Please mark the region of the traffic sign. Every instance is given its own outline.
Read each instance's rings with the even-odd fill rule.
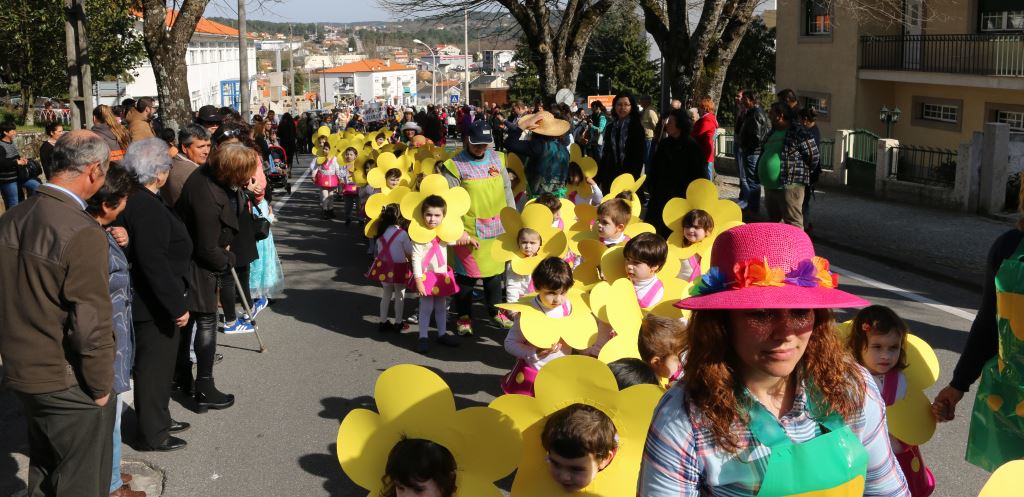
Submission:
[[[459,95],[450,95],[450,103],[458,103],[459,101]]]

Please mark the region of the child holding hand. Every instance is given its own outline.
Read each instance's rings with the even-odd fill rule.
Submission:
[[[383,209],[380,218],[381,231],[375,242],[377,255],[367,276],[370,280],[382,285],[382,293],[379,316],[380,318],[379,331],[402,331],[403,323],[405,291],[411,276],[409,262],[412,255],[412,243],[406,231],[401,228],[401,218],[399,206],[391,203]],[[388,312],[392,301],[394,302],[395,318],[393,323],[388,320]]]
[[[702,241],[714,231],[714,221],[710,214],[703,210],[695,209],[686,213],[682,219],[683,233],[683,243],[686,248]],[[695,254],[681,262],[681,269],[679,277],[690,282],[697,281],[702,276],[701,267],[701,258],[700,254]]]
[[[641,359],[649,365],[658,377],[666,380],[669,387],[682,377],[686,329],[684,324],[678,320],[649,314],[643,321],[641,325],[638,343],[638,347]]]
[[[345,208],[346,224],[348,224],[355,219],[356,207],[358,199],[358,187],[355,177],[355,162],[359,152],[354,147],[348,147],[343,153],[342,158],[344,162],[340,169],[342,183],[341,187],[343,203]]]
[[[454,347],[460,345],[457,336],[447,330],[447,313],[446,298],[457,293],[458,288],[453,271],[447,262],[447,243],[436,237],[426,244],[414,243],[412,249],[412,268],[415,287],[420,295],[419,314],[419,336],[417,346],[418,353],[429,353],[429,342],[428,335],[431,314],[434,318],[438,335],[437,342],[443,345]],[[437,195],[430,195],[423,200],[420,210],[424,227],[435,229],[440,225],[446,214],[447,204],[443,198]]]
[[[906,357],[907,337],[910,328],[892,309],[879,305],[872,305],[859,311],[853,320],[848,342],[848,347],[858,362],[870,371],[888,407],[907,396],[907,380],[902,370],[908,366]],[[926,497],[934,491],[935,481],[931,471],[924,465],[919,448],[915,446],[908,445],[890,435],[891,446],[904,474],[913,497]]]
[[[329,157],[321,164],[316,164],[314,159],[315,172],[313,176],[313,181],[321,190],[321,215],[323,219],[327,219],[334,218],[333,203],[333,198],[332,194],[342,182],[342,172],[334,157]]]
[[[538,347],[528,342],[521,330],[521,315],[515,318],[514,323],[504,341],[504,347],[507,352],[517,358],[516,364],[502,382],[502,389],[507,393],[516,393],[533,396],[533,382],[540,368],[552,360],[566,355],[567,347],[561,340],[545,348]],[[556,257],[549,257],[541,262],[533,272],[531,277],[538,296],[529,303],[538,310],[553,318],[564,318],[573,311],[567,295],[574,282],[571,269],[565,261]]]

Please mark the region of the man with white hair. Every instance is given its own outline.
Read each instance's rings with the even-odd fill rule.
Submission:
[[[111,152],[102,138],[91,131],[79,130],[64,134],[55,144],[53,177],[30,198],[0,217],[0,356],[4,365],[4,382],[17,394],[27,417],[29,452],[28,495],[108,495],[111,481],[114,403],[110,402],[114,376],[115,341],[108,281],[108,238],[99,224],[85,210],[87,200],[103,186]]]

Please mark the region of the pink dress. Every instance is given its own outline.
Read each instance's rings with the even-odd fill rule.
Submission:
[[[388,238],[380,237],[381,247],[376,258],[366,276],[372,281],[383,284],[387,283],[389,284],[408,285],[412,278],[412,273],[408,262],[402,262],[394,261],[391,252],[391,245],[404,231],[400,229],[395,229]]]
[[[424,286],[428,297],[446,297],[458,293],[459,289],[453,269],[446,264],[446,260],[439,242],[435,237],[431,242],[422,263],[422,267]],[[437,266],[445,268],[445,272],[433,272],[428,270],[432,259],[436,262]],[[411,282],[410,287],[415,288],[415,282]]]

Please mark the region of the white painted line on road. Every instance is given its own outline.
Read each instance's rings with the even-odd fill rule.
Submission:
[[[836,272],[848,277],[858,280],[870,286],[893,293],[908,299],[918,302],[936,309],[961,318],[973,322],[975,318],[975,314],[950,306],[901,288],[878,281],[873,279],[838,267],[833,265],[831,269]]]
[[[294,182],[292,192],[287,194],[285,197],[278,201],[274,203],[273,209],[275,213],[277,212],[288,203],[292,195],[298,191],[300,185],[305,184],[305,180],[306,180],[310,173],[310,169],[307,167],[303,167],[304,171],[302,175],[298,181]]]

